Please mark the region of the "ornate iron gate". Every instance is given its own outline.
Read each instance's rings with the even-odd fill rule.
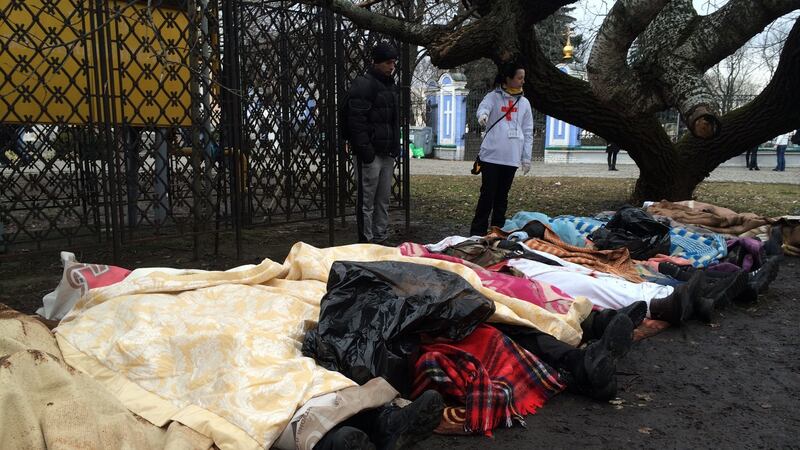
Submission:
[[[238,250],[243,228],[296,221],[327,218],[333,243],[333,219],[351,213],[356,199],[352,164],[337,133],[337,102],[353,78],[365,68],[369,48],[380,38],[325,10],[295,3],[202,0],[160,1],[111,0],[0,0],[0,223],[0,257],[18,257],[20,251],[78,248],[92,244],[113,245],[115,258],[124,247],[140,240],[192,234],[197,257],[203,236],[214,235],[219,246],[221,230],[233,230]],[[408,209],[408,157],[404,154],[396,172],[394,205]],[[407,124],[408,85],[405,81],[402,110]]]

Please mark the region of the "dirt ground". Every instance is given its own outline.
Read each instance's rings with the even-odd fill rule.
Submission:
[[[800,296],[800,258],[787,258],[769,292],[761,296],[757,304],[732,306],[722,311],[710,326],[695,321],[680,329],[672,329],[637,344],[618,366],[621,387],[618,400],[612,403],[600,403],[567,393],[557,396],[536,414],[527,418],[527,426],[497,431],[494,438],[436,436],[422,443],[421,448],[503,449],[588,447],[695,448],[800,448],[800,419],[797,405],[800,400],[800,353],[797,336],[800,329],[800,311],[794,307]],[[268,257],[281,262],[293,243],[299,240],[320,246],[329,244],[326,223],[319,222],[280,227],[246,233],[243,258],[237,259],[230,246],[222,245],[220,257],[214,257],[210,243],[199,261],[193,261],[188,240],[137,246],[124,255],[119,265],[126,267],[166,266],[223,269]],[[41,304],[41,297],[56,286],[62,269],[55,251],[50,256],[0,263],[0,302],[32,314]],[[392,240],[394,244],[409,239],[422,243],[432,242],[458,231],[451,223],[425,220],[412,223],[410,234],[405,234],[400,214],[394,214]],[[336,225],[336,245],[354,242],[353,224]],[[77,254],[81,262],[111,262],[108,249]]]

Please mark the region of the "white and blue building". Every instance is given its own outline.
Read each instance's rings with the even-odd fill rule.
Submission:
[[[441,75],[438,80],[429,82],[426,92],[427,107],[430,112],[427,125],[433,128],[435,136],[434,147],[434,156],[441,159],[464,160],[464,139],[466,131],[467,97],[469,92],[466,87],[467,81],[465,76],[460,73],[446,73]]]

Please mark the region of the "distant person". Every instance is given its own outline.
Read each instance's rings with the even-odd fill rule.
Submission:
[[[620,150],[620,148],[618,144],[609,141],[606,147],[608,168],[609,171],[617,171],[616,166],[617,156]]]
[[[785,152],[788,145],[791,133],[788,132],[777,137],[775,142],[776,144],[776,153],[777,165],[773,171],[785,171]]]
[[[500,65],[495,81],[496,89],[488,93],[481,102],[477,111],[478,123],[483,127],[488,127],[479,152],[479,170],[482,176],[480,194],[470,231],[471,235],[483,236],[487,233],[489,225],[501,227],[505,224],[505,218],[508,202],[508,195],[517,169],[521,167],[524,175],[530,171],[534,128],[533,115],[529,101],[525,97],[523,91],[525,71],[522,65],[518,63]]]
[[[758,171],[760,170],[757,163],[757,154],[759,146],[757,145],[748,149],[746,153],[746,165],[749,170],[754,170]]]
[[[23,127],[18,125],[12,125],[0,124],[0,165],[11,165],[12,161],[7,154],[8,152],[16,156],[19,163],[26,164],[30,163],[30,158],[24,150],[24,143],[22,139]]]
[[[382,244],[388,239],[388,210],[391,192],[395,160],[401,153],[398,91],[393,76],[399,54],[397,50],[386,42],[380,42],[371,50],[372,64],[365,74],[356,78],[351,85],[347,107],[347,129],[350,145],[356,157],[356,169],[358,182],[357,203],[357,218],[359,242]]]

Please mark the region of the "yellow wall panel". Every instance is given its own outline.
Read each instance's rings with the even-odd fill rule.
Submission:
[[[183,11],[166,8],[155,8],[148,12],[146,4],[129,5],[122,1],[111,1],[109,8],[121,8],[121,16],[112,20],[101,29],[92,29],[88,14],[90,5],[87,0],[0,0],[0,99],[0,123],[64,123],[81,125],[96,121],[110,121],[140,126],[151,124],[156,126],[189,125],[191,100],[189,88],[190,74],[188,67],[188,19]],[[114,91],[110,101],[114,108],[112,117],[105,117],[104,111],[97,109],[96,95],[108,95],[109,87]],[[92,48],[101,30],[110,36],[109,52],[105,52],[96,59]],[[101,85],[96,78],[102,56],[110,68],[109,85]]]

